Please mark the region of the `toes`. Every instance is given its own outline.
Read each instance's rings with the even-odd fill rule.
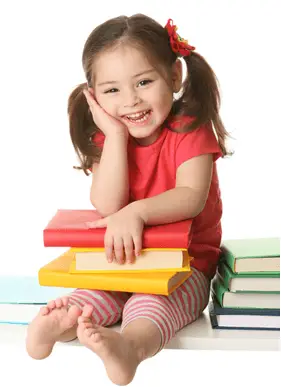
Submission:
[[[102,337],[102,336],[100,332],[96,332],[94,329],[93,332],[90,333],[89,337],[90,337],[92,341],[96,342],[101,341]]]
[[[66,296],[64,297],[58,298],[54,300],[49,301],[47,305],[49,308],[50,309],[52,310],[56,308],[59,309],[68,305],[69,299],[70,298]]]
[[[87,327],[89,328],[84,329],[84,334],[89,337],[95,333],[95,330],[91,327]]]
[[[81,324],[88,323],[92,323],[90,318],[81,316],[79,316],[78,319],[78,323]]]
[[[77,322],[78,319],[82,312],[81,309],[80,309],[75,305],[71,305],[68,311],[68,317],[69,317],[71,321]]]
[[[43,317],[43,315],[47,315],[50,311],[48,307],[49,306],[45,306],[40,309],[40,313]]]
[[[54,300],[52,300],[48,302],[47,306],[50,310],[54,310],[52,309],[56,308],[56,305]]]
[[[56,308],[61,308],[63,306],[63,302],[61,298],[59,298],[55,300],[55,304]]]
[[[82,323],[81,326],[85,329],[89,329],[89,328],[93,329],[93,324],[90,322],[84,322],[86,323]]]
[[[82,316],[85,317],[90,318],[92,315],[94,308],[92,305],[87,304],[83,307]]]
[[[84,332],[83,332],[86,337],[91,339],[92,341],[97,342],[101,340],[102,338],[102,337],[101,333],[96,330],[96,329],[92,327],[91,329],[91,327],[89,328],[84,329]]]
[[[63,306],[66,306],[64,307],[68,306],[69,302],[69,297],[65,296],[61,298]]]
[[[88,335],[89,336],[92,334],[97,333],[101,333],[100,331],[101,327],[99,325],[95,324],[91,321],[88,319],[81,317],[79,317],[78,320],[79,325],[79,329],[85,332],[88,332],[87,336]],[[90,335],[89,333],[89,331],[91,331]]]

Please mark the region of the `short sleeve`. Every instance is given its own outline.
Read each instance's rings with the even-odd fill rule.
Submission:
[[[215,135],[212,128],[211,124],[207,124],[209,125],[204,125],[190,132],[186,133],[178,133],[178,138],[175,157],[176,161],[176,168],[184,162],[194,157],[199,156],[205,154],[213,154],[213,161],[215,162],[218,158],[222,156],[222,153]]]

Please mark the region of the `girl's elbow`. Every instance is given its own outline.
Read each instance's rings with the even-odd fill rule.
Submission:
[[[193,218],[197,217],[200,213],[204,210],[206,203],[207,200],[203,199],[205,200],[201,200],[196,204],[198,205],[195,205],[194,211]]]
[[[96,203],[96,201],[91,197],[90,196],[90,201],[93,206],[97,211],[103,218],[107,217],[117,212],[121,208],[115,208],[107,206],[102,206]]]

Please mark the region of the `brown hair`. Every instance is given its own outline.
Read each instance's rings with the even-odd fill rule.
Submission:
[[[172,51],[167,30],[154,20],[142,14],[137,14],[130,17],[122,16],[111,19],[95,28],[89,36],[84,46],[82,57],[82,62],[87,82],[79,85],[73,90],[68,99],[68,111],[71,141],[78,156],[81,166],[75,168],[83,170],[86,175],[94,162],[99,162],[102,150],[93,143],[92,138],[99,130],[94,122],[85,97],[82,90],[93,84],[93,60],[102,52],[123,43],[130,44],[143,50],[148,58],[165,77],[169,76],[173,64],[180,55]],[[183,57],[187,67],[187,76],[183,83],[183,91],[180,98],[174,101],[171,111],[171,115],[186,115],[195,117],[193,122],[183,130],[193,130],[201,125],[211,122],[219,143],[223,156],[228,155],[225,144],[226,139],[229,135],[224,126],[219,115],[220,97],[218,86],[218,81],[212,69],[203,57],[192,50],[191,55]]]

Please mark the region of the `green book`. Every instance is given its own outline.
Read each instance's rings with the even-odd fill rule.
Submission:
[[[234,292],[276,292],[280,292],[280,273],[257,272],[252,274],[246,273],[233,273],[226,263],[223,262],[218,265],[217,274],[224,285],[229,291]]]
[[[271,274],[280,273],[280,242],[279,238],[256,238],[254,239],[240,239],[223,241],[221,248],[222,252],[221,257],[221,261],[227,263],[234,273],[244,273],[267,272]]]
[[[230,308],[245,308],[243,309],[252,308],[275,309],[280,309],[280,293],[258,292],[230,292],[224,285],[220,279],[219,276],[215,276],[212,281],[211,290],[213,295],[215,296],[221,307]]]

